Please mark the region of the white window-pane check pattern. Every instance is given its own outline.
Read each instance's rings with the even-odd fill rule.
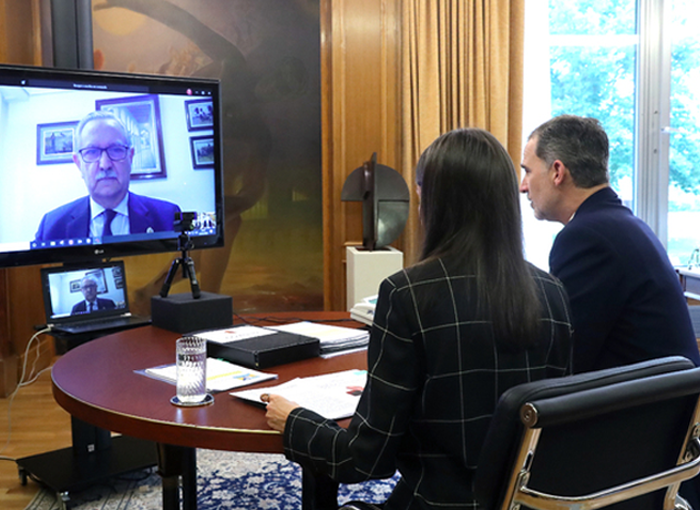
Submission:
[[[475,302],[474,278],[446,265],[438,258],[395,274],[381,285],[368,354],[368,382],[350,427],[346,430],[307,410],[297,409],[290,416],[285,434],[285,452],[292,459],[345,483],[392,476],[398,467],[403,477],[389,500],[389,508],[408,508],[411,502],[421,501],[420,507],[435,508],[459,504],[472,504],[470,485],[482,443],[498,398],[507,389],[520,383],[568,374],[571,366],[571,322],[565,291],[558,281],[533,267],[542,308],[539,345],[524,351],[494,345],[492,324]]]

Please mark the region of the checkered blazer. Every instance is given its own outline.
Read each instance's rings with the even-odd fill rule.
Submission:
[[[389,509],[453,509],[478,507],[472,496],[471,483],[483,441],[499,396],[510,387],[530,381],[570,374],[571,368],[572,330],[568,300],[561,282],[531,265],[542,309],[540,338],[537,346],[522,351],[495,345],[491,320],[476,313],[474,277],[462,274],[439,259],[433,259],[399,272],[382,282],[368,349],[368,380],[349,428],[345,429],[304,408],[293,409],[286,423],[284,442],[286,457],[313,471],[327,474],[338,481],[348,483],[393,476],[397,468],[402,477],[385,505]],[[438,296],[430,301],[424,296]]]

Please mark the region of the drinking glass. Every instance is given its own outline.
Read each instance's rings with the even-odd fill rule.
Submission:
[[[206,342],[204,339],[192,336],[187,336],[178,339],[176,343],[177,374],[176,377],[176,397],[180,404],[185,405],[194,405],[205,402],[207,398],[206,387]]]

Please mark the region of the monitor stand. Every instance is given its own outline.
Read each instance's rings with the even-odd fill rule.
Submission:
[[[67,508],[72,493],[81,491],[109,478],[134,471],[142,470],[156,466],[158,461],[156,443],[126,436],[112,436],[110,431],[96,427],[71,416],[72,446],[65,448],[18,459],[17,463],[21,484],[26,485],[27,479],[31,478],[56,493],[58,501],[63,509]],[[76,338],[71,344],[75,346],[95,338],[94,334],[91,338]]]

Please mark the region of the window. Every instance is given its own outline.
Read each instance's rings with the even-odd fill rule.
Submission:
[[[670,79],[670,127],[666,130],[669,141],[669,166],[667,248],[673,263],[687,263],[694,249],[700,247],[700,88],[700,35],[698,28],[700,21],[700,4],[695,0],[673,0],[671,4],[670,25],[671,52]]]
[[[700,82],[700,37],[694,29],[700,24],[700,3],[695,0],[597,0],[526,0],[524,130],[525,138],[537,125],[551,117],[565,113],[596,117],[601,121],[610,139],[610,178],[612,186],[628,206],[651,226],[668,249],[673,264],[686,263],[694,249],[700,246],[700,93],[696,84]],[[529,207],[523,209],[527,257],[541,267],[548,269],[547,257],[553,238],[562,226],[546,225],[531,218]]]

